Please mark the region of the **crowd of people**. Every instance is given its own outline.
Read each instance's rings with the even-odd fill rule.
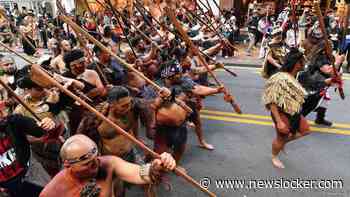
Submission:
[[[158,183],[167,181],[164,177],[177,166],[181,171],[186,172],[180,165],[186,150],[188,130],[194,130],[200,147],[207,150],[213,150],[214,146],[205,140],[200,111],[203,107],[203,101],[208,95],[223,94],[224,101],[234,104],[234,98],[223,85],[215,86],[207,77],[216,69],[224,68],[223,64],[215,61],[216,56],[231,57],[236,54],[236,42],[240,36],[240,23],[231,11],[222,11],[216,16],[210,8],[204,9],[191,0],[172,4],[164,2],[145,5],[135,0],[132,9],[116,10],[107,3],[101,3],[104,12],[95,12],[88,9],[81,15],[67,14],[59,8],[59,15],[65,15],[100,43],[87,38],[66,20],[46,14],[37,17],[32,10],[25,9],[8,12],[2,10],[4,16],[0,26],[4,44],[15,49],[21,48],[26,55],[37,59],[36,63],[56,80],[125,131],[161,155],[156,160],[147,152],[140,153],[135,144],[95,113],[88,110],[78,101],[48,83],[46,78],[36,76],[32,65],[18,67],[12,59],[3,55],[0,58],[1,67],[0,78],[29,106],[29,110],[4,88],[1,89],[0,116],[0,188],[11,197],[22,196],[125,196],[130,184],[143,185],[146,197],[155,195],[152,187]],[[277,14],[272,5],[267,5],[263,16],[253,2],[247,20],[248,34],[250,42],[247,51],[249,55],[261,38],[260,56],[265,59],[261,75],[267,80],[263,96],[264,103],[271,113],[276,126],[277,136],[272,143],[272,164],[280,169],[285,167],[278,157],[286,143],[308,134],[308,124],[304,117],[313,111],[317,112],[316,124],[331,125],[325,118],[326,110],[325,103],[329,102],[329,87],[336,85],[340,89],[342,84],[340,75],[332,66],[341,67],[350,45],[341,42],[342,28],[330,10],[326,16],[326,36],[319,22],[316,13],[306,6],[300,14],[288,6]],[[26,178],[32,160],[38,161],[51,178],[47,185],[41,186],[29,182]],[[334,62],[327,52],[327,35],[333,43],[332,53],[337,54]],[[181,23],[183,30],[176,29],[176,21]],[[175,21],[171,16],[170,11],[174,11]],[[181,35],[184,30],[188,36]],[[106,47],[101,49],[99,43]]]

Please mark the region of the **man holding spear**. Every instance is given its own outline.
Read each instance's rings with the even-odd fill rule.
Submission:
[[[176,163],[169,153],[162,153],[159,159],[155,159],[150,163],[141,166],[129,163],[116,156],[99,156],[97,145],[89,138],[83,135],[74,135],[63,144],[60,154],[64,164],[65,169],[58,173],[44,189],[41,193],[39,197],[58,197],[64,195],[68,197],[80,196],[81,197],[104,197],[123,196],[114,192],[114,181],[117,177],[128,182],[136,184],[154,184],[158,182],[160,177],[161,171],[169,171],[174,170]]]

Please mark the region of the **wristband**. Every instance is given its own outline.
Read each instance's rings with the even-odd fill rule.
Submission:
[[[148,177],[149,177],[151,168],[151,164],[149,163],[147,164],[141,165],[140,168],[140,173],[139,173],[141,178],[145,181],[149,181],[145,178]]]

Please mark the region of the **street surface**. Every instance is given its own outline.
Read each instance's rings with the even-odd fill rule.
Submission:
[[[240,105],[244,114],[240,115],[233,113],[231,106],[223,101],[222,95],[210,96],[205,99],[205,108],[201,113],[206,141],[215,146],[215,151],[204,150],[197,147],[198,143],[193,129],[189,129],[187,150],[180,165],[186,169],[189,175],[198,181],[210,179],[209,190],[221,197],[350,197],[350,171],[348,171],[350,162],[350,111],[350,75],[345,75],[345,92],[348,96],[345,101],[340,100],[339,96],[332,91],[333,97],[326,117],[335,123],[332,128],[321,127],[312,124],[312,134],[306,137],[286,145],[286,154],[282,154],[281,159],[286,164],[286,169],[282,170],[274,168],[271,164],[271,143],[275,133],[269,114],[261,104],[261,96],[264,84],[264,80],[260,77],[258,69],[250,68],[238,68],[232,68],[239,76],[235,78],[223,71],[216,72],[220,79],[231,91]],[[218,188],[214,182],[227,179],[246,181],[281,180],[281,177],[285,180],[291,179],[310,180],[342,180],[343,189],[295,189],[267,188],[263,185],[256,189],[234,185],[233,188]],[[207,196],[175,175],[168,176],[172,185],[172,191],[165,191],[163,186],[158,187],[158,197],[184,197]],[[135,186],[126,195],[134,197],[144,195],[142,190]],[[24,63],[15,57],[19,67]],[[311,114],[308,119],[313,121],[315,114]]]
[[[258,69],[248,68],[235,68],[231,68],[239,75],[236,79],[223,71],[215,72],[236,97],[244,113],[243,115],[235,114],[230,106],[222,100],[222,95],[206,97],[205,108],[201,114],[207,141],[215,146],[215,150],[211,152],[198,148],[195,134],[193,130],[189,131],[188,149],[184,156],[181,166],[187,169],[189,175],[198,181],[206,177],[211,178],[210,190],[221,197],[350,197],[350,172],[348,168],[350,161],[350,118],[349,114],[350,100],[341,101],[338,95],[334,92],[327,117],[336,123],[332,128],[323,127],[312,125],[312,134],[306,137],[286,145],[286,154],[282,154],[281,159],[286,164],[286,169],[280,170],[273,167],[271,163],[271,143],[275,133],[269,114],[261,104],[261,96],[264,84],[264,80],[260,77]],[[241,186],[234,185],[233,189],[216,187],[215,180],[221,180],[230,179],[242,181],[256,180],[267,181],[284,179],[317,180],[342,180],[344,189],[260,189],[236,189]],[[174,189],[170,192],[165,191],[163,186],[159,190],[159,196],[178,197],[207,196],[188,184],[182,178],[171,176],[171,181]],[[350,96],[350,75],[345,75],[345,92]],[[136,192],[134,188],[131,196],[140,196],[143,192]],[[316,114],[311,114],[308,119],[313,120]]]

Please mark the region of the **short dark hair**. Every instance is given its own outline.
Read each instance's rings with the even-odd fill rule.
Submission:
[[[108,103],[113,103],[111,102],[118,101],[120,99],[127,97],[131,96],[130,95],[130,93],[128,89],[122,86],[117,86],[113,87],[108,93],[107,100]]]
[[[75,49],[71,51],[66,54],[65,54],[63,59],[65,63],[67,68],[70,69],[70,63],[81,58],[85,55],[83,51],[79,49]]]
[[[285,57],[285,62],[282,67],[281,70],[281,71],[286,72],[291,72],[294,68],[295,64],[297,63],[304,58],[304,56],[302,52],[300,52],[298,48],[294,48],[294,47],[290,49],[290,50]]]

